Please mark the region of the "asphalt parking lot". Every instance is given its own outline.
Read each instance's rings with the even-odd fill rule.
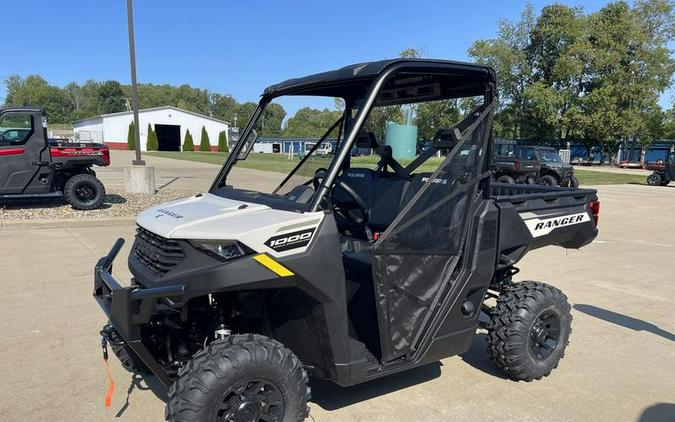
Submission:
[[[547,379],[532,383],[516,382],[503,378],[486,359],[484,334],[478,334],[469,353],[442,362],[348,389],[313,380],[312,418],[316,421],[632,421],[675,421],[675,320],[671,304],[675,294],[675,225],[675,186],[660,188],[632,185],[601,186],[598,193],[602,203],[599,238],[591,245],[578,251],[551,247],[533,252],[522,261],[520,279],[544,280],[564,290],[573,306],[573,332],[569,349],[559,368]],[[0,374],[0,412],[3,420],[97,421],[102,420],[141,421],[163,420],[165,392],[154,379],[138,379],[123,370],[115,359],[111,359],[112,373],[117,385],[111,409],[104,409],[103,398],[107,387],[100,347],[99,329],[106,320],[91,296],[93,266],[98,257],[106,253],[117,236],[132,241],[134,226],[130,224],[121,226],[57,228],[0,232],[1,251],[0,258]],[[209,166],[199,170],[187,164],[174,182],[203,190],[218,167]],[[117,277],[125,281],[129,276],[122,258],[113,269]],[[169,181],[174,177],[170,171],[160,170],[158,180]],[[111,169],[105,183],[116,183]],[[128,242],[121,256],[128,254]],[[183,163],[172,163],[177,169]]]

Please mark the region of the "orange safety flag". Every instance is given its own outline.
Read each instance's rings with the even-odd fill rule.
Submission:
[[[115,388],[115,384],[112,378],[108,363],[108,360],[104,358],[104,362],[106,375],[108,379],[108,388],[107,392],[105,396],[105,408],[107,409],[111,407],[112,396],[114,392]]]

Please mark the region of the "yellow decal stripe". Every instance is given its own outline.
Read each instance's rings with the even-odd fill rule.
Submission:
[[[294,273],[284,266],[277,262],[267,255],[263,254],[260,254],[253,257],[255,260],[279,276],[284,277],[294,275]]]

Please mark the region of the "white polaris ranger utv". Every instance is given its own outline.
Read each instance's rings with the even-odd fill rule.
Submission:
[[[599,204],[594,190],[490,183],[491,122],[496,91],[494,73],[489,67],[448,61],[407,59],[363,63],[267,87],[258,106],[209,191],[143,211],[128,263],[134,278],[125,287],[111,275],[111,266],[123,242],[121,238],[95,268],[94,295],[111,322],[102,329],[104,346],[109,345],[129,370],[151,372],[170,389],[165,419],[172,421],[300,421],[308,417],[309,375],[330,380],[344,386],[358,384],[467,351],[480,324],[479,314],[486,313],[490,358],[512,378],[529,381],[548,375],[561,359],[570,335],[570,309],[563,292],[540,282],[512,282],[516,263],[531,249],[552,245],[578,249],[595,239]],[[250,171],[245,164],[255,143],[265,107],[280,96],[340,97],[345,103],[344,113],[288,174]],[[436,128],[436,136],[410,160],[398,162],[388,147],[370,131],[383,114],[400,112],[399,105],[437,102],[446,108],[457,98],[471,98],[477,106],[453,126]],[[314,153],[332,132],[338,139],[335,155],[319,157]],[[351,156],[366,151],[376,151],[376,159]],[[280,157],[279,166],[288,165],[287,157]]]

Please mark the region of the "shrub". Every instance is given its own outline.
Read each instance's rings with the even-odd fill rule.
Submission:
[[[222,130],[219,134],[218,145],[218,151],[221,152],[229,152],[229,148],[228,146],[226,132]]]
[[[133,120],[129,125],[127,138],[128,148],[130,150],[134,150],[135,148],[135,126]]]
[[[194,145],[192,136],[189,131],[188,129],[186,132],[185,139],[183,145],[183,151],[190,151],[190,152],[194,151]]]
[[[201,131],[200,144],[200,151],[205,152],[209,152],[211,151],[210,140],[207,132],[204,126],[203,126]]]
[[[152,128],[152,127],[149,122],[148,125],[148,131],[146,149],[149,151],[157,151],[158,149],[158,141],[156,133]]]

